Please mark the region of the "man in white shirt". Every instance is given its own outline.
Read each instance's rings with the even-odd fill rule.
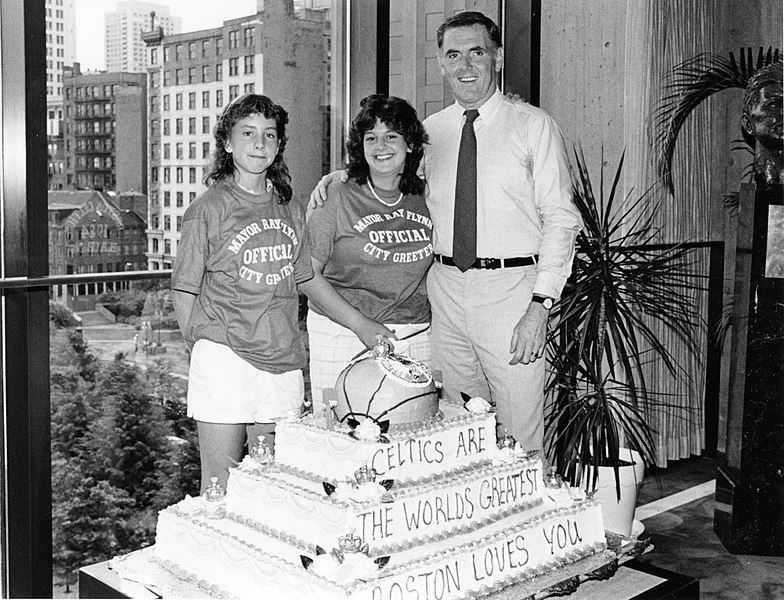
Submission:
[[[505,99],[495,83],[504,58],[500,31],[494,22],[479,12],[462,12],[445,21],[438,30],[439,64],[457,102],[423,121],[431,143],[425,149],[423,170],[428,186],[427,204],[433,222],[435,261],[428,275],[428,293],[432,308],[431,360],[433,369],[442,372],[444,398],[460,401],[461,393],[489,398],[496,406],[500,435],[512,435],[524,449],[542,449],[543,433],[544,345],[550,308],[561,293],[573,262],[576,237],[583,222],[572,200],[572,187],[564,143],[558,125],[543,111],[524,102]],[[465,242],[461,224],[455,237],[456,190],[475,186],[474,208],[456,210],[459,216],[476,213],[471,242],[473,261],[456,267],[454,242]],[[475,173],[469,185],[456,183],[467,169],[459,166],[465,113],[474,109]],[[322,203],[324,183],[311,196],[311,204]]]
[[[462,12],[447,20],[438,30],[440,68],[457,101],[424,121],[431,142],[425,151],[424,172],[429,188],[427,203],[433,223],[435,260],[428,277],[428,292],[432,307],[432,365],[443,373],[444,397],[460,399],[460,392],[487,397],[496,405],[501,434],[510,433],[525,449],[541,449],[543,434],[544,345],[550,308],[561,292],[573,262],[576,236],[583,224],[580,215],[572,200],[572,187],[564,143],[558,126],[544,111],[528,104],[505,99],[495,83],[503,61],[503,50],[499,28],[481,12]],[[455,204],[461,134],[469,109],[479,110],[473,123],[476,145],[476,261],[464,271],[455,264]]]

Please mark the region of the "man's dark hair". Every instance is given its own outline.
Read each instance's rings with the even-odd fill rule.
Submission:
[[[495,45],[495,49],[501,48],[503,44],[499,27],[490,18],[479,12],[471,11],[467,11],[456,14],[449,18],[441,24],[437,31],[437,38],[438,48],[442,49],[444,35],[446,30],[450,29],[480,25],[484,27],[491,42]]]

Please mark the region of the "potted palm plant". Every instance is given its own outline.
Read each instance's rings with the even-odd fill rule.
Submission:
[[[687,293],[695,287],[685,246],[661,244],[660,231],[655,225],[655,206],[650,189],[633,200],[631,193],[621,200],[618,187],[623,168],[622,156],[606,196],[603,173],[600,180],[599,195],[595,194],[582,151],[575,148],[574,195],[585,225],[579,236],[573,272],[554,311],[547,347],[551,364],[546,391],[548,402],[545,419],[545,451],[552,468],[569,483],[595,492],[600,467],[608,467],[614,476],[613,497],[622,500],[621,470],[639,459],[649,465],[653,458],[653,438],[643,410],[658,402],[645,379],[644,363],[651,360],[661,360],[672,373],[679,369],[668,349],[660,342],[654,323],[658,321],[693,346],[691,332],[697,318]],[[620,454],[622,446],[634,451],[641,458],[628,461],[629,453]]]

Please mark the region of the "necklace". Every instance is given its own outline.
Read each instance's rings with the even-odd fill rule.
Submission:
[[[257,192],[246,187],[238,183],[237,182],[238,187],[239,187],[246,192],[257,196],[260,195],[260,192]]]
[[[238,187],[247,192],[254,195],[260,195],[264,192],[261,191],[257,192],[242,185],[237,181],[235,180]],[[269,179],[265,179],[265,184],[261,187],[264,187],[266,192],[272,191],[273,185]]]
[[[403,193],[401,192],[398,197],[395,201],[391,203],[381,199],[375,190],[371,182],[370,178],[368,178],[367,183],[370,190],[373,195],[379,202],[388,207],[393,207],[400,203],[403,198]]]

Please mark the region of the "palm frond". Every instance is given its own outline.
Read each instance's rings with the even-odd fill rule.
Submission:
[[[652,115],[652,138],[659,176],[670,193],[674,192],[672,173],[672,161],[678,136],[688,116],[707,98],[720,91],[735,88],[745,89],[752,75],[758,70],[767,65],[781,60],[778,48],[769,47],[766,53],[762,47],[758,48],[756,64],[753,58],[752,48],[741,49],[739,63],[732,52],[726,57],[710,53],[702,53],[675,66],[665,78],[662,88],[662,95]]]

